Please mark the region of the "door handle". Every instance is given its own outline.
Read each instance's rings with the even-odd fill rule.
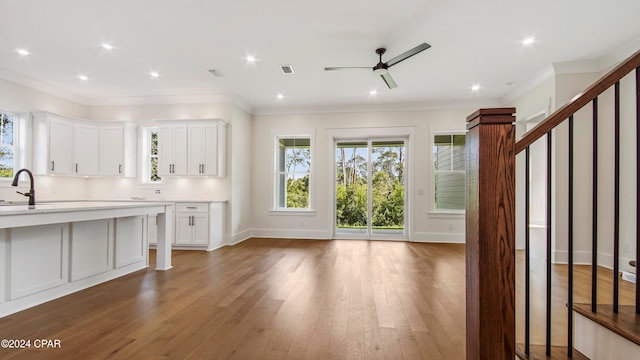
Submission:
[[[205,164],[202,164],[202,172],[204,175],[205,171]]]
[[[121,174],[122,172],[122,166],[120,163],[118,166],[118,173]]]
[[[55,162],[53,161],[51,161],[51,171],[54,171],[55,169]]]
[[[192,226],[195,226],[195,216],[191,216],[192,220]]]
[[[78,163],[76,163],[75,166],[75,172],[78,173]]]

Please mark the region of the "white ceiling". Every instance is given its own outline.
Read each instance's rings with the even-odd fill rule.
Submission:
[[[177,98],[229,99],[240,102],[257,111],[275,111],[295,108],[439,102],[463,102],[500,98],[549,64],[600,58],[640,38],[640,1],[636,0],[369,0],[332,0],[316,1],[294,0],[109,0],[0,0],[0,75],[11,80],[54,89],[86,104],[104,104]],[[324,66],[373,66],[377,63],[376,47],[387,47],[387,60],[423,42],[431,44],[431,48],[393,67],[390,71],[399,87],[389,90],[381,79],[368,71],[323,71]],[[297,73],[283,76],[278,65],[291,64]],[[519,42],[527,36],[536,36],[536,44],[524,48]],[[15,52],[16,47],[28,49],[32,54],[24,58]],[[243,58],[250,53],[259,60],[254,64],[247,64]],[[109,42],[116,48],[110,52],[100,47],[101,42]],[[225,77],[214,78],[208,69],[219,69]],[[477,82],[482,90],[474,94],[469,88]],[[149,71],[160,72],[159,79],[150,79]],[[86,82],[77,79],[79,73],[90,77]],[[379,90],[375,98],[368,94],[373,88]],[[276,98],[277,92],[285,95],[283,101]]]

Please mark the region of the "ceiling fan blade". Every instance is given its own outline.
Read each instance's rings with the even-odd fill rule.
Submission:
[[[325,67],[324,70],[327,71],[343,70],[356,69],[365,69],[372,70],[372,67]]]
[[[386,62],[386,66],[390,67],[404,60],[425,50],[426,50],[432,46],[426,43],[423,43],[393,58]]]
[[[381,77],[389,88],[392,89],[397,87],[397,85],[391,76],[390,73],[387,72],[379,76],[381,76]]]

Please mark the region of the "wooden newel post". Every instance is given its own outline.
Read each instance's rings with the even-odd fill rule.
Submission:
[[[493,109],[481,109],[467,117],[466,154],[467,191],[466,206],[466,359],[515,359],[515,154],[515,108],[495,108]]]

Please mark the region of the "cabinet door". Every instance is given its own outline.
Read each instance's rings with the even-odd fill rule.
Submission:
[[[176,245],[188,245],[192,244],[192,235],[191,214],[176,214],[175,233]]]
[[[190,125],[188,128],[189,135],[188,138],[188,147],[189,149],[188,154],[189,160],[188,171],[189,175],[203,175],[204,154],[204,150],[205,142],[203,131],[203,126],[199,125]]]
[[[218,139],[218,125],[213,124],[211,125],[204,125],[203,128],[204,137],[203,158],[203,174],[205,175],[218,176],[218,146],[219,148]]]
[[[189,125],[189,175],[207,175],[216,176],[218,172],[218,126],[215,124],[208,124],[204,125]]]
[[[99,174],[106,176],[119,176],[123,175],[124,169],[124,131],[123,126],[104,126],[100,128],[99,151],[100,156],[99,167]]]
[[[208,213],[206,214],[193,214],[191,220],[192,226],[192,244],[197,245],[208,245],[209,241],[209,226]]]
[[[98,171],[98,128],[92,125],[76,124],[75,127],[74,155],[75,160],[74,169],[74,173],[78,175],[97,175]]]
[[[188,158],[187,133],[187,125],[183,126],[173,126],[173,132],[174,160],[174,166],[173,175],[187,175]]]
[[[159,164],[158,171],[159,175],[172,175],[173,165],[174,142],[173,139],[173,128],[170,126],[163,126],[159,128],[158,135],[158,152]]]
[[[72,174],[74,169],[73,168],[73,126],[71,123],[55,119],[50,120],[49,139],[49,158],[48,171],[52,174]]]

